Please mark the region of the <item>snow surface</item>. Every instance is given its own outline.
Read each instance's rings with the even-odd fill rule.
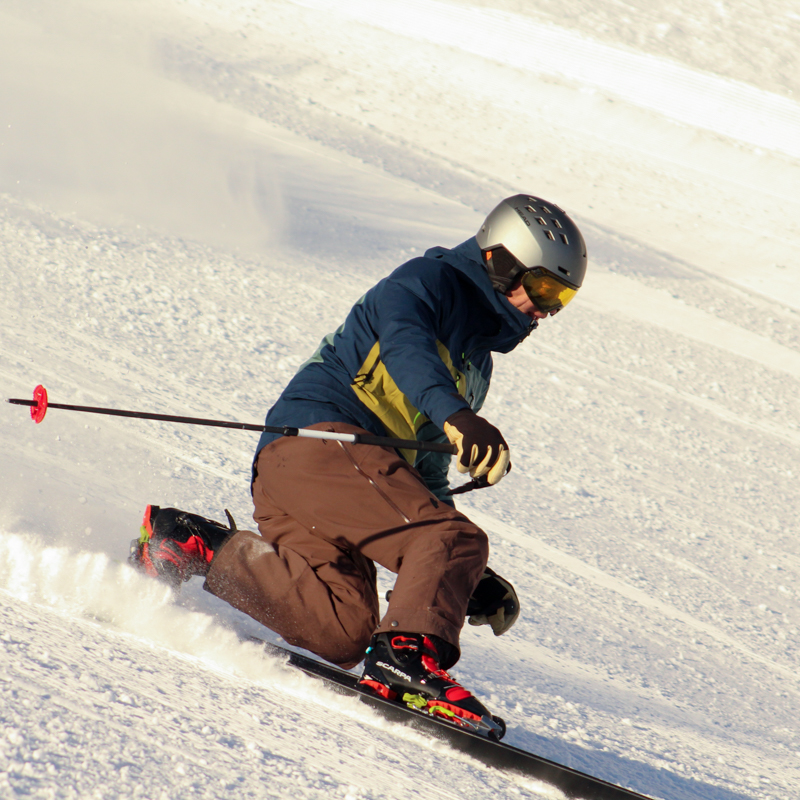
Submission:
[[[468,626],[456,675],[507,719],[510,743],[665,800],[793,800],[800,785],[798,463],[800,443],[800,70],[800,22],[794,2],[564,2],[555,7],[513,0],[442,2],[287,0],[134,0],[124,3],[0,0],[0,374],[3,397],[27,397],[41,381],[54,401],[259,422],[297,366],[373,282],[414,253],[466,239],[501,196],[527,190],[556,201],[578,219],[590,249],[590,276],[574,303],[498,364],[485,413],[512,443],[514,470],[500,485],[459,503],[492,537],[491,565],[514,582],[525,604],[519,624],[500,639]],[[220,519],[226,506],[244,527],[250,516],[248,481],[254,434],[51,411],[40,427],[18,406],[0,411],[0,659],[0,797],[344,797],[560,797],[554,789],[490,769],[375,715],[263,656],[246,636],[274,636],[190,583],[177,598],[123,563],[146,502],[182,507]]]

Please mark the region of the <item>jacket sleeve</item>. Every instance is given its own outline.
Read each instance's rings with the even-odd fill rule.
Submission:
[[[453,378],[438,352],[437,340],[447,336],[447,319],[452,319],[453,309],[464,303],[463,297],[458,297],[458,283],[437,264],[429,268],[421,258],[423,266],[410,262],[384,281],[377,305],[381,311],[373,323],[380,342],[381,358],[396,384],[413,405],[441,429],[447,417],[459,410],[469,407],[467,402],[460,394]],[[468,309],[460,309],[465,315]],[[421,275],[422,269],[428,273]]]
[[[451,506],[455,507],[454,499],[448,493],[450,488],[448,473],[452,456],[446,453],[440,453],[425,451],[420,451],[414,466],[423,479],[429,491],[441,501]],[[418,439],[445,443],[447,439],[443,432],[432,423],[428,421],[418,433]]]

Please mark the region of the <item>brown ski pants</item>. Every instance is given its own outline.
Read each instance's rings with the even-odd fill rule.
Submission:
[[[207,575],[206,588],[294,644],[348,669],[361,661],[374,632],[413,632],[437,635],[457,649],[469,599],[488,561],[488,536],[456,509],[435,499],[415,470],[392,449],[296,437],[283,437],[266,446],[259,454],[253,492],[256,520],[260,534],[239,530],[218,552]],[[387,612],[380,624],[374,561],[398,575]],[[349,433],[366,432],[356,426],[340,423],[321,423],[312,428]]]

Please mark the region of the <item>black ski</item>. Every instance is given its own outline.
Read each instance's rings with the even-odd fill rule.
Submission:
[[[357,676],[336,667],[288,650],[252,636],[252,641],[263,645],[268,654],[285,660],[290,665],[313,677],[321,680],[329,687],[343,694],[355,695],[389,719],[406,724],[448,742],[452,746],[489,766],[515,771],[530,777],[549,783],[558,788],[568,797],[584,800],[653,800],[646,796],[548,760],[507,744],[495,741],[457,727],[450,723],[412,710],[403,705],[389,701],[357,688]]]

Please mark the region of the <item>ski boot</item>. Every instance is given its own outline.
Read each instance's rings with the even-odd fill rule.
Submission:
[[[232,516],[225,510],[230,527],[198,515],[171,508],[162,508],[149,504],[145,510],[139,538],[132,541],[128,560],[133,566],[151,576],[165,581],[175,589],[195,575],[205,576],[215,553],[237,529]]]
[[[453,679],[440,665],[444,659],[442,655],[450,649],[450,645],[435,636],[412,633],[381,633],[373,636],[365,658],[364,671],[358,684],[361,688],[387,699],[401,703],[416,711],[445,720],[456,726],[498,741],[505,733],[505,723],[498,717],[493,716],[472,694]]]

